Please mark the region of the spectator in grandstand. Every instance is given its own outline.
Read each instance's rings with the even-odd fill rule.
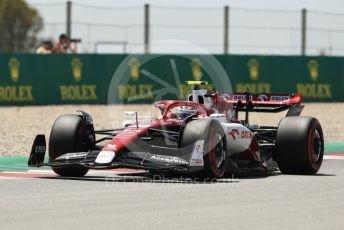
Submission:
[[[54,50],[55,53],[76,53],[76,43],[73,43],[71,42],[69,37],[65,34],[61,34],[58,41],[55,45]]]
[[[36,49],[36,53],[39,54],[51,54],[53,51],[53,44],[52,42],[47,40],[48,41],[43,41],[40,46]]]

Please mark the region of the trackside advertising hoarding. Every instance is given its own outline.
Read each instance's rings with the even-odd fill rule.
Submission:
[[[116,94],[116,98],[111,102],[118,103],[150,103],[155,100],[180,98],[186,96],[190,88],[184,82],[188,80],[205,80],[209,81],[208,89],[212,90],[216,88],[214,82],[218,76],[210,76],[209,65],[202,55],[97,55],[46,55],[24,54],[0,54],[0,105],[35,105],[58,104],[108,104],[108,94],[110,90]],[[303,94],[303,101],[314,102],[327,102],[344,101],[344,57],[324,57],[276,56],[214,55],[215,58],[221,65],[229,77],[233,90],[241,92],[264,93],[274,92],[279,93],[288,93],[297,92]],[[164,90],[167,86],[175,87],[176,91]],[[116,84],[110,87],[110,83],[113,78],[117,79]]]

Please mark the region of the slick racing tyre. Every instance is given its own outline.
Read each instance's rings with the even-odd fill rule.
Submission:
[[[302,174],[309,175],[314,174],[319,170],[322,163],[324,151],[324,140],[322,128],[318,120],[312,117],[286,117],[280,121],[277,132],[276,143],[276,151],[274,157],[278,165],[281,172],[287,174]]]
[[[89,127],[85,127],[82,121],[82,116],[71,114],[63,115],[57,118],[51,130],[49,142],[49,161],[53,161],[58,157],[66,153],[79,152],[88,152],[94,143],[94,134],[90,132]],[[57,174],[61,176],[70,177],[82,177],[88,172],[88,168],[78,165],[75,166],[52,167],[53,171]],[[91,128],[93,129],[93,125]]]
[[[185,128],[183,134],[182,139],[181,146],[184,150],[188,148],[188,152],[192,154],[196,142],[200,140],[204,140],[203,151],[203,159],[204,165],[203,170],[196,174],[204,179],[204,177],[215,178],[222,178],[226,172],[227,162],[227,152],[226,139],[224,131],[221,125],[217,120],[207,119],[201,119],[199,120],[194,120],[188,123]]]

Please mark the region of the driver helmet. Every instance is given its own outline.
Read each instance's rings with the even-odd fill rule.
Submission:
[[[184,119],[190,116],[191,115],[197,114],[195,113],[198,112],[194,109],[186,106],[181,106],[177,108],[177,114],[176,112],[177,118],[182,119]]]

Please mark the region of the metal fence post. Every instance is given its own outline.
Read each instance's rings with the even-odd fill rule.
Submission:
[[[306,17],[307,12],[306,9],[302,9],[302,18],[301,37],[302,35],[301,40],[301,55],[306,55],[306,31],[307,15]]]
[[[224,8],[224,54],[228,54],[229,50],[229,8],[230,7],[226,6]]]
[[[19,24],[20,24],[18,20],[16,20],[14,24],[14,45],[12,51],[12,52],[17,53],[18,53],[19,49],[18,51],[18,40],[19,28]]]
[[[71,37],[71,32],[72,34],[71,30],[72,16],[72,3],[71,1],[67,1],[66,16],[66,34],[70,39]]]
[[[144,7],[144,51],[147,55],[148,54],[150,50],[149,43],[149,37],[150,33],[149,29],[149,4],[145,4]]]

